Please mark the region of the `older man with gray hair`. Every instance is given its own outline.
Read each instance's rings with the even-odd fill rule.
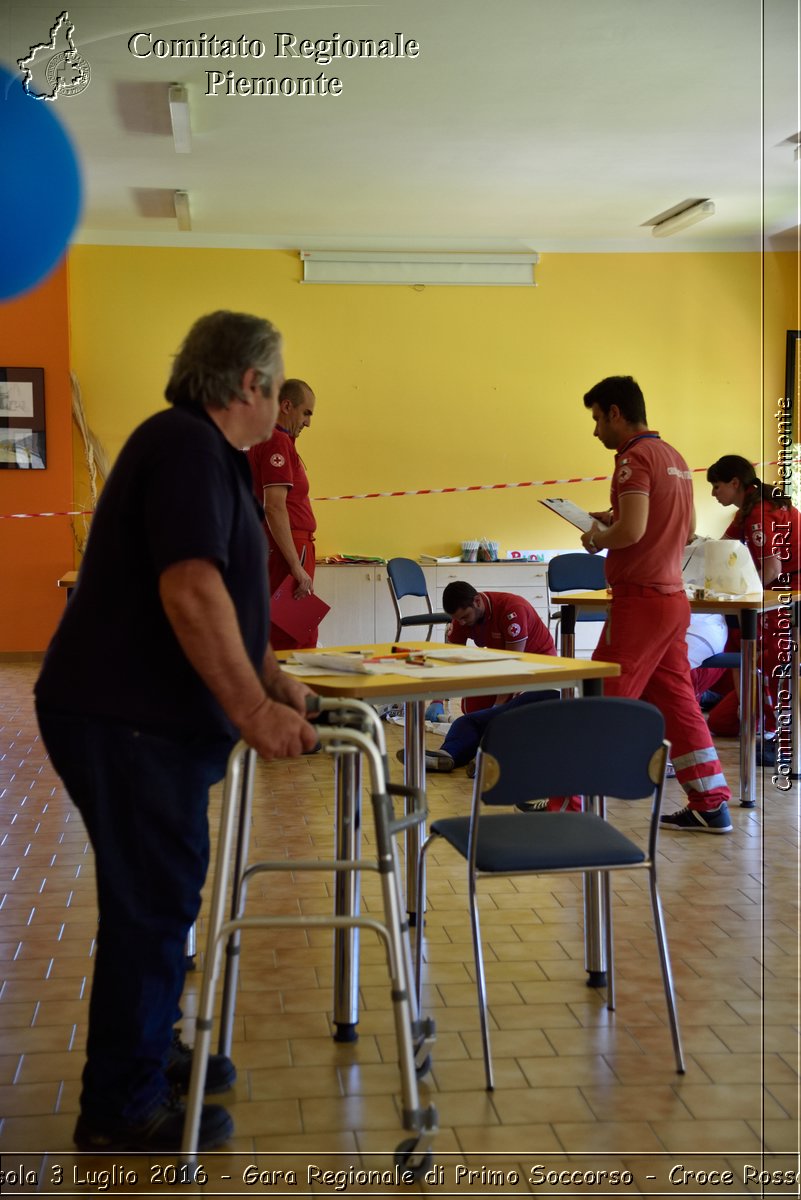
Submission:
[[[185,1110],[173,1093],[188,1088],[190,1054],[173,1033],[184,979],[186,934],[197,917],[209,859],[208,791],[223,775],[231,746],[240,735],[266,759],[299,755],[315,746],[315,732],[304,716],[307,688],[281,671],[269,645],[266,545],[244,449],[269,436],[276,421],[283,370],[280,334],[266,319],[221,310],[195,322],[176,357],[165,394],[171,406],[138,426],[121,451],[100,498],[76,588],[48,650],[36,688],[37,712],[44,744],[86,826],[95,853],[99,922],[80,1113],[73,1138],[82,1151],[178,1151]],[[228,1140],[234,1127],[227,1111],[219,1105],[203,1108],[199,1145],[208,1150]],[[219,1055],[209,1060],[206,1090],[221,1091],[236,1078],[232,1062]]]

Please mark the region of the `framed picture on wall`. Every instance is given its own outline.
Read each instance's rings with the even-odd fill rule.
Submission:
[[[44,368],[34,368],[0,367],[0,469],[46,469],[46,444],[44,390]]]

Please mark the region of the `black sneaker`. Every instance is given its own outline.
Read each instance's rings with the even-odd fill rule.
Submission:
[[[170,1085],[181,1094],[188,1094],[192,1063],[192,1049],[181,1041],[180,1035],[176,1029],[173,1033],[173,1037],[165,1067],[165,1074]],[[236,1068],[228,1056],[212,1054],[208,1056],[204,1093],[209,1094],[217,1094],[228,1090],[236,1081]]]
[[[539,813],[548,811],[548,798],[543,799],[523,801],[518,802],[515,806],[519,811],[526,813]]]
[[[425,755],[425,760],[426,770],[430,772],[451,773],[454,769],[454,761],[450,754],[443,750],[426,750]],[[399,762],[403,763],[405,759],[405,751],[401,749],[396,752],[396,757]]]
[[[80,1151],[117,1151],[176,1152],[181,1150],[186,1109],[183,1103],[173,1095],[155,1110],[146,1120],[135,1122],[116,1120],[91,1120],[83,1115],[79,1116],[72,1139]],[[233,1121],[226,1109],[217,1104],[202,1107],[198,1139],[198,1149],[206,1151],[214,1149],[230,1140],[234,1131]]]
[[[693,809],[688,806],[678,812],[660,816],[660,829],[684,832],[703,832],[717,834],[723,834],[733,831],[727,804],[723,801],[717,809],[708,811]]]
[[[775,741],[772,739],[758,738],[756,741],[756,765],[760,767],[774,768],[776,765],[776,752]]]

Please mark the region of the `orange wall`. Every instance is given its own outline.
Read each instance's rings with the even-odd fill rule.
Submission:
[[[0,470],[0,514],[68,510],[72,508],[73,477],[69,369],[69,331],[66,264],[62,263],[42,285],[16,300],[0,303],[0,367],[44,367],[47,456],[46,470]],[[73,567],[73,538],[69,517],[24,519],[0,519],[0,653],[44,650],[64,606],[64,594],[56,585],[57,577]]]

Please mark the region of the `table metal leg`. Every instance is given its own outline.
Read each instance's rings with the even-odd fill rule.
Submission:
[[[575,658],[575,639],[576,605],[563,605],[561,612],[561,628],[560,635],[561,657]],[[561,689],[562,699],[570,699],[574,694],[574,689]]]
[[[340,1042],[357,1041],[360,931],[352,927],[334,930],[334,1040]],[[335,756],[335,781],[336,803],[335,830],[335,858],[342,860],[358,860],[360,855],[361,809],[361,759],[359,754],[343,752]],[[339,871],[335,879],[335,916],[356,916],[360,908],[360,873],[356,871]]]
[[[425,701],[409,700],[405,702],[405,725],[404,782],[406,786],[425,790]],[[405,837],[406,871],[406,902],[410,925],[414,928],[417,918],[417,860],[420,846],[425,837],[425,824],[414,825],[407,831]],[[413,800],[407,798],[406,805],[407,815]]]
[[[605,899],[602,879],[599,873],[587,872],[583,877],[585,954],[585,969],[587,973],[587,987],[605,987],[607,982],[606,943],[605,945],[606,912]],[[586,680],[582,686],[582,694],[586,696],[602,695],[602,684],[600,680]],[[584,811],[598,813],[600,809],[600,798],[596,796],[584,797]]]
[[[743,609],[740,613],[741,639],[740,704],[741,735],[740,740],[740,804],[744,807],[754,807],[757,795],[756,776],[756,728],[758,708],[757,697],[757,629],[758,615],[755,610]]]

